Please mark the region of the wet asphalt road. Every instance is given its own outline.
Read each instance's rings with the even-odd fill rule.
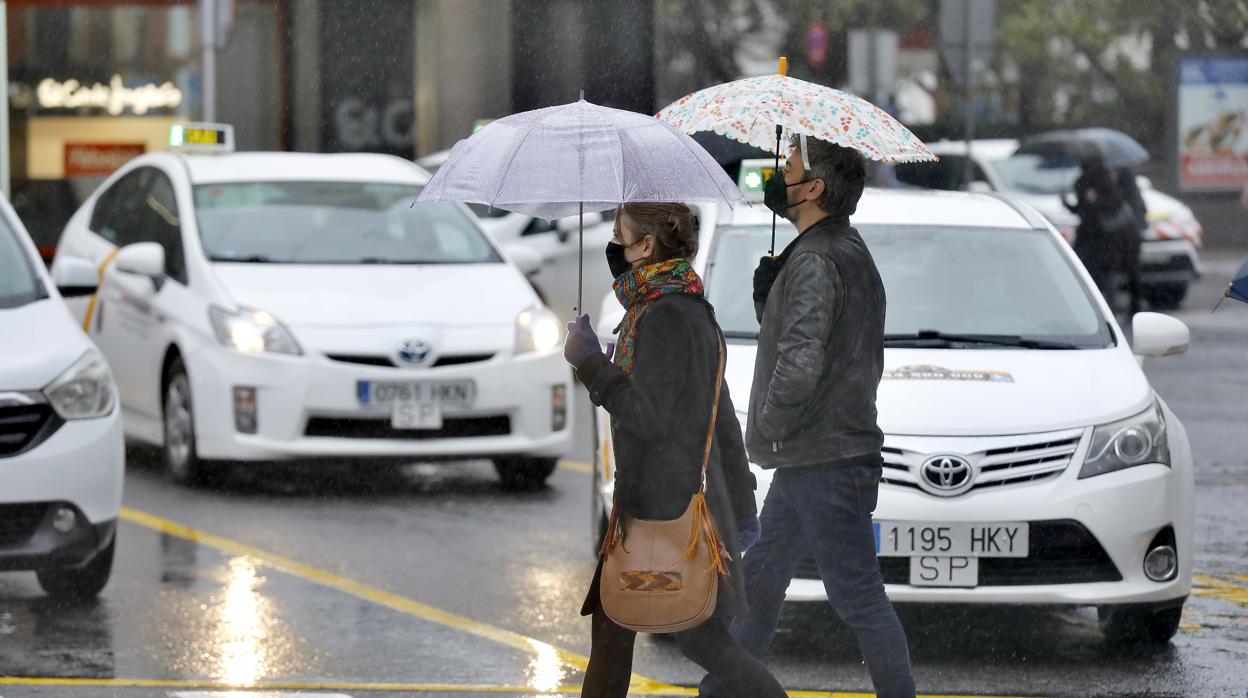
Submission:
[[[145,452],[132,453],[114,579],[98,600],[64,608],[45,600],[30,574],[0,574],[0,698],[31,696],[393,696],[575,695],[589,643],[587,622],[576,613],[593,567],[589,529],[589,436],[582,430],[582,444],[544,491],[518,494],[500,491],[489,463],[409,466],[402,473],[237,469],[218,490],[187,490],[166,483]],[[1197,461],[1197,591],[1186,608],[1183,628],[1170,646],[1154,651],[1122,652],[1105,648],[1091,611],[933,608],[902,608],[921,693],[934,695],[1063,696],[1248,696],[1248,352],[1248,307],[1230,303],[1211,316],[1211,308],[1240,255],[1209,255],[1207,275],[1178,314],[1193,330],[1192,348],[1185,356],[1149,361],[1145,367],[1155,386],[1187,426]],[[828,610],[807,607],[787,617],[770,663],[786,686],[793,690],[863,692],[870,688],[855,643]],[[637,695],[686,695],[701,675],[667,639],[643,637],[636,648]]]

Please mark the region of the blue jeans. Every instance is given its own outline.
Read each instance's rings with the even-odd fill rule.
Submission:
[[[836,466],[783,468],[776,471],[760,515],[762,536],[744,558],[749,615],[735,618],[730,629],[740,645],[760,658],[766,656],[776,630],[786,590],[805,554],[812,553],[834,610],[856,635],[879,698],[913,698],[916,692],[905,633],[885,592],[876,554],[872,517],[877,501],[881,467],[877,465]],[[720,697],[729,695],[708,675],[700,686],[700,697]]]

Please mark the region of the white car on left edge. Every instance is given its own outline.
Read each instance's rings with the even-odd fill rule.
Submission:
[[[569,370],[560,353],[560,325],[540,301],[519,267],[535,267],[532,253],[498,249],[462,205],[412,203],[430,175],[407,160],[376,154],[223,153],[190,155],[171,151],[138,157],[108,179],[70,220],[53,267],[81,258],[105,267],[97,300],[83,311],[89,332],[114,367],[129,437],[162,447],[168,471],[178,482],[202,481],[219,461],[408,460],[492,459],[505,485],[525,488],[545,481],[570,445]]]
[[[96,267],[84,262],[63,265],[50,279],[36,248],[6,200],[0,197],[0,571],[35,570],[42,589],[56,597],[85,598],[101,592],[111,574],[124,477],[123,433],[113,378],[105,361],[68,310],[52,278],[69,293],[95,287]]]

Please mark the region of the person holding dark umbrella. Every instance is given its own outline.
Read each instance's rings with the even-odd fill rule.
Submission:
[[[1115,307],[1121,277],[1126,276],[1129,288],[1131,314],[1138,312],[1141,293],[1139,282],[1140,225],[1135,208],[1120,184],[1120,176],[1109,168],[1100,153],[1088,152],[1081,157],[1081,173],[1074,185],[1075,202],[1070,204],[1066,195],[1062,195],[1062,204],[1079,218],[1074,249],[1110,306]],[[1138,189],[1132,186],[1135,198],[1139,198]]]

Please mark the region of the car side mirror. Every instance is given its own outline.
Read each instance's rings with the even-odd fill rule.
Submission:
[[[121,272],[145,276],[155,279],[164,275],[165,259],[165,250],[160,244],[153,242],[145,242],[128,245],[120,250],[114,262],[116,269]]]
[[[1150,178],[1142,175],[1136,175],[1136,181],[1137,187],[1141,190],[1150,190],[1154,188]]]
[[[1183,354],[1190,346],[1190,331],[1186,324],[1175,318],[1160,313],[1142,312],[1135,315],[1133,319],[1133,351],[1137,356],[1150,357],[1159,357]]]
[[[95,265],[84,259],[76,257],[65,256],[53,265],[52,278],[62,297],[79,297],[93,294],[97,289],[99,281],[98,271]]]
[[[532,276],[541,270],[543,261],[541,255],[524,244],[517,243],[506,246],[507,255],[510,259],[521,272],[527,276]]]
[[[577,233],[581,226],[581,220],[579,216],[568,216],[556,220],[556,230],[561,242],[567,242],[570,238],[572,234]],[[586,212],[583,217],[583,225],[586,230],[604,223],[604,216],[599,212]]]

